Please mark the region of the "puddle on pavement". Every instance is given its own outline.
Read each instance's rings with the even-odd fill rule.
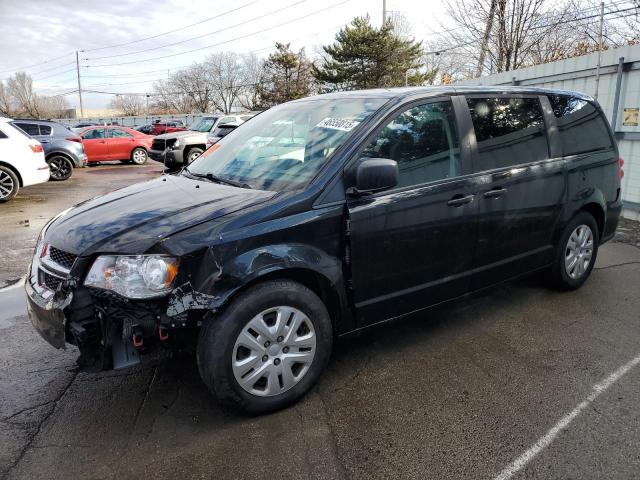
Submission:
[[[26,302],[26,293],[23,287],[23,281],[21,280],[15,284],[0,290],[0,330],[8,328],[14,325],[16,317],[27,315]]]

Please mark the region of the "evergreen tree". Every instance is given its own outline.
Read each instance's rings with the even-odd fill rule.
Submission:
[[[276,43],[276,52],[270,54],[263,67],[263,84],[259,86],[259,93],[261,101],[264,106],[270,106],[304,97],[313,93],[314,81],[310,62],[307,58],[303,49],[296,53],[290,50],[290,44]]]
[[[356,18],[336,35],[336,40],[332,45],[324,46],[325,57],[322,65],[313,67],[313,73],[317,81],[327,90],[344,90],[402,86],[407,82],[411,85],[422,85],[429,80],[431,74],[423,74],[418,71],[423,66],[421,42],[416,42],[411,39],[404,40],[395,33],[392,21],[388,21],[380,28],[373,27],[368,16]]]

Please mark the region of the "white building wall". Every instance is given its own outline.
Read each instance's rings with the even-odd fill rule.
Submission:
[[[602,52],[601,58],[600,77],[597,98],[611,124],[613,115],[618,66],[620,57],[624,57],[624,69],[622,77],[615,130],[621,156],[625,162],[625,175],[622,182],[622,196],[625,203],[625,216],[640,219],[640,126],[622,126],[624,108],[640,108],[640,45],[623,47]],[[458,82],[467,85],[515,85],[540,87],[576,91],[596,97],[596,72],[598,53],[587,55]]]

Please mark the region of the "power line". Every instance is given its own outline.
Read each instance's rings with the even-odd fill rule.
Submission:
[[[133,44],[167,35],[179,31],[217,19],[229,13],[231,13],[257,3],[260,0],[254,0],[244,5],[209,18],[172,30],[151,36],[127,42],[89,49],[81,50],[83,52],[88,52],[101,50],[110,48],[114,48]]]
[[[95,60],[132,55],[165,48],[189,42],[219,33],[250,23],[281,12],[290,8],[309,1],[310,0],[299,0],[294,3],[252,18],[230,26],[228,26],[218,30],[175,42],[126,53],[109,55],[83,59],[86,60]]]
[[[71,72],[73,72],[77,69],[73,68],[62,72],[60,72],[54,73],[43,77],[37,78],[33,78],[33,81],[39,81],[48,78],[60,75]],[[75,64],[75,62],[72,63]]]
[[[178,56],[215,47],[252,36],[261,33],[278,28],[285,25],[301,20],[336,7],[349,2],[353,0],[344,0],[337,3],[317,10],[308,14],[297,17],[288,21],[279,23],[279,24],[225,41],[177,53],[133,61],[109,64],[87,65],[88,68],[104,67],[111,66],[118,66],[151,61]]]
[[[535,30],[543,28],[554,27],[564,24],[595,18],[599,18],[600,14],[574,18],[548,24],[529,27],[529,30]],[[473,44],[478,42],[475,39],[474,40],[460,44],[436,50],[425,52],[425,54],[438,54]],[[604,16],[636,10],[636,7],[629,8],[605,12]],[[612,21],[617,19],[635,15],[635,12],[630,14],[613,17]]]
[[[11,73],[13,72],[25,70],[33,67],[46,64],[65,57],[69,55],[73,54],[73,52],[69,52],[60,56],[41,62],[21,67],[17,68],[0,71],[0,74],[7,73]]]

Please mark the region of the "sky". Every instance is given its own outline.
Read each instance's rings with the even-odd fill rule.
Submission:
[[[338,30],[356,16],[369,15],[373,24],[380,25],[382,18],[382,0],[239,0],[231,2],[160,0],[97,1],[89,0],[0,0],[0,43],[2,50],[0,57],[0,79],[5,79],[16,71],[26,71],[33,77],[36,93],[56,95],[77,89],[75,51],[79,51],[82,89],[119,93],[145,93],[150,91],[154,80],[164,79],[173,72],[202,60],[212,52],[229,51],[267,56],[276,42],[291,43],[293,49],[305,48],[310,55],[320,51],[321,45],[330,43]],[[387,10],[400,12],[410,21],[413,36],[418,40],[427,40],[446,26],[442,0],[387,0]],[[83,97],[84,108],[105,108],[113,95],[84,92]],[[78,107],[78,95],[64,96],[71,107]]]

